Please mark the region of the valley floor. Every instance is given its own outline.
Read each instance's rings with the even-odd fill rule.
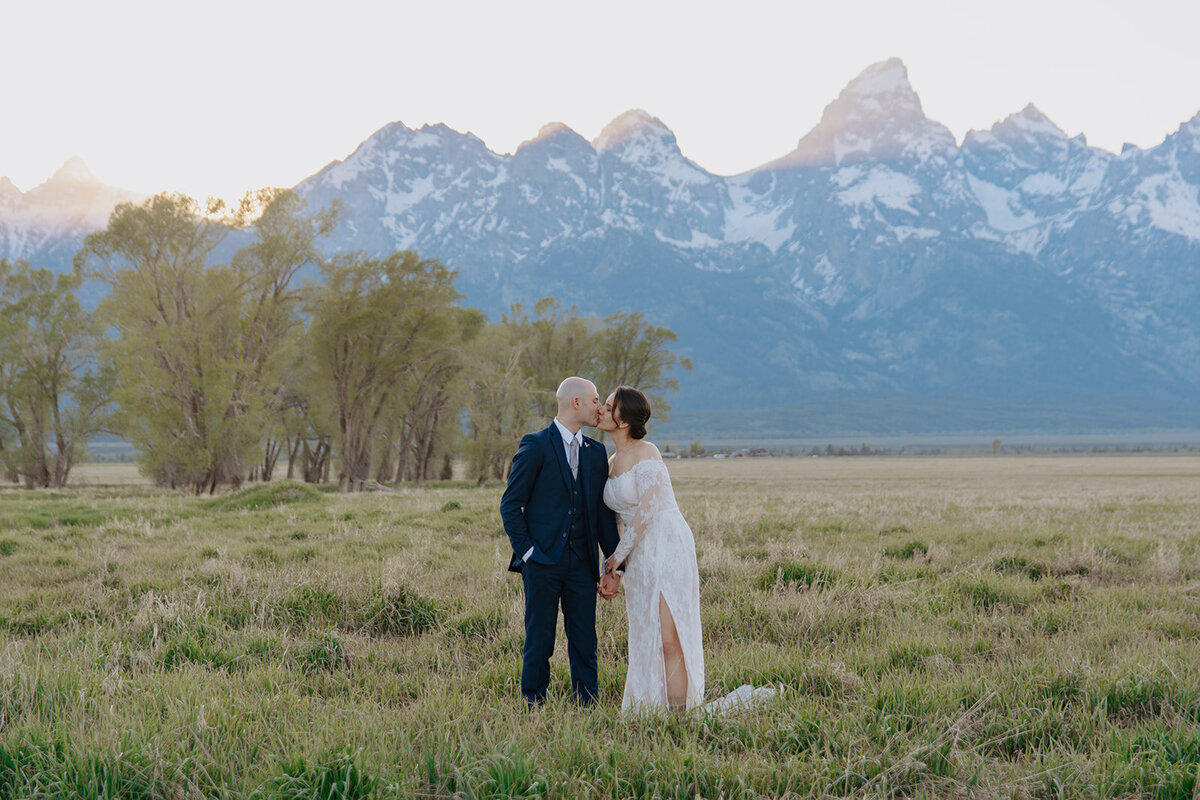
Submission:
[[[530,713],[519,700],[522,598],[519,581],[504,570],[509,550],[497,513],[500,486],[475,489],[461,484],[346,497],[283,481],[209,499],[154,490],[128,465],[84,466],[76,488],[53,492],[0,489],[0,797],[829,797],[1192,797],[1200,758],[1200,457],[1193,455],[689,460],[670,463],[677,494],[698,542],[709,699],[747,683],[784,688],[771,706],[741,716],[621,717],[626,628],[623,599],[599,606],[602,705],[587,712],[569,702],[564,642],[558,642],[550,704]]]

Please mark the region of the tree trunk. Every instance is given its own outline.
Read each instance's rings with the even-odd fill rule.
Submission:
[[[4,478],[11,483],[18,483],[20,480],[20,473],[10,460],[5,455],[5,449],[3,440],[0,440],[0,466],[2,466]]]
[[[299,437],[300,457],[302,472],[302,476],[305,483],[314,483],[313,476],[313,470],[314,454],[310,449],[307,440]]]
[[[420,444],[417,483],[417,488],[424,488],[426,482],[430,475],[430,463],[433,452],[435,435],[440,409],[435,408],[428,418]]]
[[[339,492],[360,492],[369,473],[370,461],[370,451],[369,444],[362,435],[363,431],[352,431],[343,425],[340,452]]]
[[[391,482],[393,476],[392,469],[392,457],[391,434],[383,437],[382,454],[376,472],[375,480],[382,485]]]
[[[298,434],[293,440],[290,436],[286,440],[288,444],[287,479],[294,480],[295,474],[295,463],[302,440]]]
[[[272,480],[273,472],[283,445],[283,440],[272,436],[268,435],[266,439],[264,451],[264,458],[261,468],[261,478],[263,482],[268,482]]]
[[[414,427],[411,422],[404,422],[402,426],[402,435],[397,446],[398,458],[397,470],[393,486],[398,489],[404,481],[409,478],[410,468],[410,456],[412,448],[413,431]]]
[[[64,432],[57,394],[55,392],[50,399],[56,442],[56,453],[54,467],[54,488],[61,488],[65,486],[71,466],[71,456],[72,444]]]
[[[71,467],[71,459],[69,446],[65,447],[61,442],[58,442],[54,468],[54,484],[55,488],[61,488],[66,486],[68,477]]]

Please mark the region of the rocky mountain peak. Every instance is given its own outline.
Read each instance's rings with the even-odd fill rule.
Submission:
[[[8,203],[21,197],[23,193],[7,176],[0,176],[0,202]]]
[[[1022,110],[993,125],[991,132],[1000,139],[1029,138],[1049,138],[1057,140],[1064,140],[1068,138],[1067,134],[1031,103]]]
[[[518,152],[530,148],[535,148],[545,144],[550,144],[565,147],[581,147],[590,150],[592,145],[573,129],[561,122],[552,122],[544,125],[540,128],[536,136],[521,143],[517,148]]]
[[[101,184],[79,156],[68,159],[51,177],[47,183],[63,183],[97,185]]]
[[[1177,131],[1167,137],[1168,140],[1172,140],[1183,143],[1190,143],[1192,147],[1184,149],[1190,149],[1194,152],[1200,153],[1200,112],[1187,121],[1181,124]]]
[[[795,151],[766,166],[772,168],[808,165],[821,166],[868,160],[892,159],[907,154],[922,159],[935,152],[949,154],[957,147],[953,135],[943,126],[926,118],[918,96],[910,84],[906,67],[899,59],[893,58],[868,67],[848,84],[834,101],[827,106],[818,125],[800,140]]]
[[[675,145],[675,137],[672,131],[659,119],[640,109],[633,109],[623,113],[608,123],[598,136],[592,143],[596,150],[613,149],[631,141],[647,139],[669,140],[671,144]]]
[[[479,141],[472,133],[461,134],[443,123],[426,124],[418,128],[410,128],[399,120],[386,125],[375,132],[356,149],[346,160],[350,161],[363,156],[369,156],[377,152],[395,153],[393,152],[421,150],[441,147],[445,142],[472,141]]]
[[[892,58],[869,66],[846,86],[837,99],[826,111],[835,106],[857,106],[859,111],[872,112],[882,111],[892,115],[901,110],[924,117],[919,98],[910,83],[906,67],[899,58]]]

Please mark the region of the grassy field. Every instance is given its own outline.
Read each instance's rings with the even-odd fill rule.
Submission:
[[[1126,457],[692,460],[670,464],[681,505],[697,536],[710,700],[746,683],[783,686],[783,696],[762,710],[737,716],[621,717],[626,626],[622,599],[600,607],[601,707],[585,711],[571,704],[561,636],[548,706],[527,712],[518,697],[522,601],[519,580],[504,570],[509,550],[496,512],[501,488],[456,486],[346,497],[279,482],[209,499],[155,491],[119,464],[80,469],[81,488],[54,492],[0,491],[0,797],[192,798],[523,797],[1193,797],[1200,755],[1200,457]]]

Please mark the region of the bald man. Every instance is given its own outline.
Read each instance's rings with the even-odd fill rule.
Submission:
[[[602,407],[595,385],[584,378],[568,377],[557,389],[558,412],[546,429],[523,436],[499,507],[513,553],[509,568],[522,574],[525,599],[525,637],[520,691],[531,706],[545,702],[560,605],[567,639],[572,689],[579,702],[590,706],[598,695],[596,604],[602,548],[605,558],[615,550],[619,540],[615,517],[601,499],[608,471],[606,452],[601,443],[581,435],[583,426],[596,426]]]

